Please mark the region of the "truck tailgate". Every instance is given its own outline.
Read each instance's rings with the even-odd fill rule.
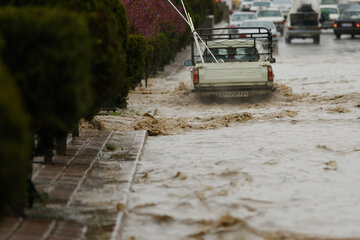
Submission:
[[[266,84],[267,80],[267,67],[266,63],[250,62],[246,63],[242,62],[243,63],[230,62],[232,63],[210,64],[205,64],[199,67],[199,72],[200,86],[226,86],[233,85],[231,86],[254,85],[261,85]]]

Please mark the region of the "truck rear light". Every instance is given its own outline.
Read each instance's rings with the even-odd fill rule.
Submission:
[[[334,23],[333,26],[335,28],[337,28],[339,26],[338,23]]]
[[[360,23],[356,23],[355,26],[358,28],[360,28]]]
[[[273,70],[271,66],[267,66],[268,72],[268,80],[269,82],[273,82],[274,81],[274,77]]]
[[[271,34],[273,35],[271,36],[276,38],[277,36],[277,34]]]
[[[194,69],[193,76],[193,83],[195,87],[199,82],[199,71],[196,67],[196,69]]]
[[[231,28],[235,28],[236,26],[234,25],[230,25],[227,27]]]
[[[245,34],[241,34],[240,33],[239,38],[246,38],[248,36]]]

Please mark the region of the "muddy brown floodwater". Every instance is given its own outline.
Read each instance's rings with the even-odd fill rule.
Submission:
[[[355,44],[359,44],[360,39],[336,41],[332,34],[324,33],[319,47],[302,40],[288,46],[281,40],[274,70],[278,87],[272,98],[257,102],[203,103],[190,90],[190,79],[188,70],[180,66],[186,52],[179,55],[175,63],[167,68],[164,75],[151,80],[149,89],[139,88],[130,94],[128,112],[120,116],[101,116],[97,118],[103,128],[126,130],[147,129],[152,136],[148,138],[143,159],[138,169],[126,214],[123,239],[141,240],[146,239],[162,240],[177,239],[360,239],[360,58],[359,49],[348,50]]]

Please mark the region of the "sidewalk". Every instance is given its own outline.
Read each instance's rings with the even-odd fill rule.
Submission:
[[[122,224],[123,212],[126,208],[128,196],[138,163],[141,159],[147,136],[146,131],[123,132],[101,131],[83,131],[81,135],[68,143],[66,156],[55,156],[52,165],[46,165],[34,162],[33,181],[39,192],[48,194],[48,199],[45,204],[35,204],[34,208],[27,210],[25,218],[7,218],[0,222],[0,240],[35,240],[39,239],[54,240],[91,239],[121,239],[120,235]],[[110,147],[113,151],[107,151]]]

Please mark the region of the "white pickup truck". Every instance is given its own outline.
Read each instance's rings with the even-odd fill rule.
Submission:
[[[218,97],[225,98],[252,97],[260,95],[267,95],[275,90],[274,85],[274,75],[271,63],[276,62],[272,55],[272,36],[271,31],[265,28],[239,28],[238,33],[234,33],[227,28],[219,28],[215,29],[198,29],[197,31],[204,41],[201,45],[200,50],[201,54],[194,54],[194,43],[192,43],[192,59],[184,62],[185,66],[192,66],[191,70],[192,84],[192,91],[197,93],[202,97]]]

